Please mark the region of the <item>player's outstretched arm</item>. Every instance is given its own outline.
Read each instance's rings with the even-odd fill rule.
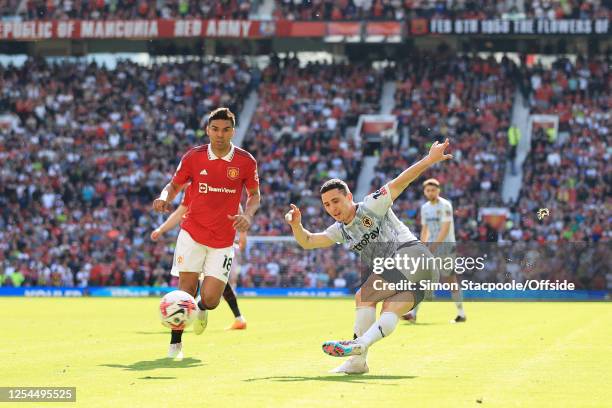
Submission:
[[[179,224],[184,214],[187,212],[188,208],[187,206],[181,204],[162,224],[151,233],[150,237],[152,241],[157,241],[161,235],[168,231],[172,229]]]
[[[389,187],[392,201],[394,200],[407,188],[410,183],[420,176],[420,174],[436,163],[450,159],[454,156],[450,154],[445,154],[445,149],[449,146],[449,141],[447,138],[444,143],[434,142],[427,156],[422,159],[405,170],[398,176],[389,183]]]
[[[163,212],[167,213],[170,212],[171,203],[179,192],[182,190],[183,186],[170,182],[164,188],[157,199],[155,199],[153,203],[153,207],[154,211],[159,212]]]
[[[285,219],[291,227],[294,236],[299,245],[304,249],[312,249],[329,247],[335,244],[335,242],[329,238],[325,233],[311,233],[302,226],[301,221],[301,213],[298,207],[291,203],[291,210],[285,215]]]

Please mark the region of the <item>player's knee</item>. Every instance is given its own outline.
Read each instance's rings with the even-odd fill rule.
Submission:
[[[207,309],[211,310],[216,308],[219,304],[220,302],[220,298],[216,297],[208,296],[205,295],[203,298],[204,304],[205,304]]]
[[[195,285],[191,284],[181,284],[179,285],[179,289],[188,293],[194,297],[194,298],[197,297],[196,290],[197,292],[197,281]]]
[[[375,307],[377,303],[372,302],[368,302],[363,300],[361,294],[361,290],[359,290],[355,295],[355,306],[358,307]]]

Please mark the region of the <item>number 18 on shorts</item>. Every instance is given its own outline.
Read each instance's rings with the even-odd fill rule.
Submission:
[[[180,272],[194,272],[198,273],[202,272],[206,276],[212,276],[224,282],[228,281],[234,256],[234,247],[230,246],[225,248],[213,248],[200,244],[192,239],[188,232],[181,230],[178,236],[174,256],[173,265],[171,274],[178,277]]]

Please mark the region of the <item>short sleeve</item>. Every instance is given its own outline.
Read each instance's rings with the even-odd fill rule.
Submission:
[[[247,176],[245,181],[245,185],[247,189],[247,192],[259,188],[259,179],[258,175],[257,162],[253,160],[252,164],[250,165],[248,170],[247,171]]]
[[[188,182],[192,180],[190,161],[189,159],[191,155],[191,151],[188,151],[182,158],[176,170],[172,179],[172,183],[179,185],[183,185]]]
[[[452,212],[453,214],[452,206],[449,202],[445,202],[443,208],[441,218],[441,222],[445,222],[452,221]]]
[[[339,223],[334,223],[334,224],[327,228],[324,232],[325,235],[333,241],[340,244],[346,242],[346,241],[342,233]]]
[[[381,216],[385,215],[393,203],[388,185],[385,185],[373,193],[366,196],[363,201],[363,206],[377,215]]]

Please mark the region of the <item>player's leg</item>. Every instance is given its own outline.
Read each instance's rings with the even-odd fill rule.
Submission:
[[[193,296],[196,295],[198,284],[198,272],[179,272],[179,289],[188,293]],[[180,359],[182,358],[182,338],[183,330],[171,330],[171,339],[168,353],[168,357]]]
[[[457,285],[458,290],[451,290],[451,296],[456,306],[457,310],[457,315],[450,323],[457,323],[466,322],[467,319],[463,307],[463,298],[462,291],[455,273],[453,273],[448,276],[442,278],[442,281],[446,283],[453,283]]]
[[[356,339],[364,334],[376,320],[376,303],[364,301],[361,297],[361,289],[357,291],[355,298],[355,318],[353,339]],[[338,367],[331,371],[335,373],[358,374],[366,373],[370,370],[367,365],[367,352],[360,355],[353,356]]]
[[[409,291],[397,293],[384,301],[379,319],[360,337],[356,340],[367,348],[384,337],[388,337],[395,329],[400,317],[409,311],[423,299],[423,291],[418,290],[416,291]]]
[[[226,248],[208,248],[203,270],[205,275],[200,292],[200,298],[197,304],[199,309],[198,318],[194,324],[194,330],[196,334],[201,334],[207,326],[208,310],[215,309],[218,305],[222,296],[228,281],[235,249],[231,246]]]
[[[370,288],[364,287],[370,282],[376,282],[382,276],[372,274],[362,288],[362,299],[366,301],[376,301],[382,296],[384,300],[380,317],[363,335],[352,341],[331,341],[324,343],[323,348],[324,352],[333,356],[361,355],[367,352],[369,346],[392,333],[397,325],[400,316],[406,313],[423,300],[424,292],[418,288],[421,280],[438,281],[437,270],[426,262],[421,262],[418,269],[411,271],[407,270],[401,271],[396,270],[387,275],[387,282],[392,277],[394,282],[398,277],[395,273],[400,272],[401,276],[415,285],[416,290],[410,290],[399,292],[393,292],[381,290],[370,290],[383,287],[379,284]],[[398,253],[402,258],[405,253],[408,257],[434,258],[428,249],[419,243],[399,248]],[[368,288],[367,297],[365,292]]]
[[[223,298],[228,304],[234,315],[235,319],[232,325],[227,328],[229,330],[241,330],[246,329],[246,321],[241,314],[238,304],[236,294],[231,284],[228,282],[225,287],[223,294]]]
[[[417,293],[422,293],[422,291],[409,291],[397,293],[384,301],[381,313],[379,319],[366,330],[364,334],[353,340],[349,341],[329,341],[324,343],[323,348],[324,352],[330,355],[338,357],[358,355],[363,355],[367,353],[369,347],[376,342],[390,335],[395,329],[401,316],[409,311],[417,303],[418,297]]]
[[[338,357],[350,355],[357,356],[363,356],[361,362],[365,363],[367,347],[359,341],[363,336],[376,326],[375,317],[375,304],[386,299],[393,299],[399,292],[392,290],[383,289],[382,283],[387,282],[382,275],[375,274],[371,274],[362,285],[356,295],[356,315],[354,339],[347,341],[328,341],[323,344],[323,351],[327,354]],[[337,370],[344,368],[342,364]],[[347,365],[351,364],[347,362]]]
[[[186,231],[181,230],[178,237],[174,255],[173,266],[170,274],[179,277],[179,289],[184,291],[195,297],[197,292],[198,284],[198,279],[203,266],[205,255],[204,247],[193,240]],[[171,334],[171,342],[168,354],[169,357],[178,358],[182,357],[182,330],[173,330]]]

